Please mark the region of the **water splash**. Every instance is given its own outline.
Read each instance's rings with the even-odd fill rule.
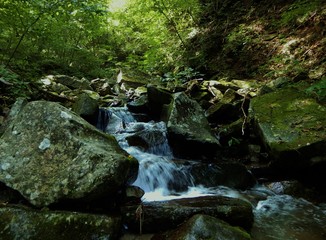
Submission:
[[[225,196],[242,199],[252,204],[255,219],[252,231],[252,239],[257,240],[321,240],[326,239],[326,231],[325,227],[326,219],[326,210],[318,207],[302,199],[296,199],[287,195],[277,195],[267,188],[258,185],[251,189],[244,191],[240,191],[222,186],[211,187],[195,186],[191,175],[188,170],[189,165],[185,164],[176,164],[173,160],[173,155],[168,143],[166,136],[166,127],[164,122],[137,122],[132,114],[128,112],[126,108],[115,108],[103,113],[99,119],[107,120],[108,124],[99,124],[100,128],[115,136],[122,148],[139,161],[139,174],[137,180],[132,184],[142,188],[146,192],[142,201],[157,201],[193,197],[214,195],[215,196]],[[130,146],[126,138],[136,135],[146,141],[148,147],[145,151],[137,146]]]
[[[265,200],[259,202],[254,210],[255,222],[252,231],[253,239],[278,240],[307,240],[305,239],[314,240],[321,240],[326,239],[326,231],[325,226],[326,220],[326,216],[322,209],[303,199],[297,199],[287,195],[273,195],[275,196],[270,196]]]

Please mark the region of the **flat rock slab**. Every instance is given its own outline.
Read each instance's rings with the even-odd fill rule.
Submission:
[[[195,214],[206,214],[223,220],[234,226],[239,226],[249,230],[253,223],[252,205],[243,200],[218,196],[205,196],[207,197],[189,198],[166,201],[152,202],[146,202],[141,205],[135,205],[122,207],[123,221],[132,231],[139,232],[141,226],[141,231],[145,233],[150,233],[162,231],[175,228]]]
[[[40,239],[52,240],[91,239],[118,239],[121,231],[121,218],[110,216],[89,214],[83,213],[65,212],[38,211],[14,207],[0,207],[0,235],[2,240],[8,240],[17,239],[21,240]]]
[[[9,187],[18,191],[31,203],[36,206],[41,207],[63,200],[70,199],[96,200],[105,197],[115,196],[117,191],[130,180],[134,180],[138,172],[138,161],[121,149],[114,137],[103,133],[66,108],[56,103],[43,101],[29,102],[11,122],[2,136],[0,143],[0,180]]]

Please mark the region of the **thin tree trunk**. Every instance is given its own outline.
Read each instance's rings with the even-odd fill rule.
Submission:
[[[13,58],[19,47],[24,38],[33,25],[37,23],[40,18],[41,18],[42,14],[40,14],[25,30],[21,36],[16,46],[9,59],[5,65],[7,68]]]

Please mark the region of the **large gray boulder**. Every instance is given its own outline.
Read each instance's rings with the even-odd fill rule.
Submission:
[[[89,239],[118,239],[121,231],[121,217],[115,216],[99,215],[82,213],[58,211],[39,211],[15,207],[3,206],[0,209],[0,232],[2,240],[8,240],[17,239],[21,240],[40,239],[54,240]]]
[[[326,163],[325,159],[326,153],[326,133],[325,129],[326,123],[326,107],[317,103],[315,99],[309,97],[297,87],[290,87],[267,94],[252,99],[250,106],[250,116],[254,121],[255,126],[257,133],[265,145],[273,161],[271,165],[281,170],[299,171],[301,170],[307,173],[310,167],[314,167],[320,174],[311,173],[313,177],[318,176],[325,175],[326,168],[325,167]]]
[[[168,114],[167,126],[168,134],[168,140],[172,147],[174,155],[178,157],[191,158],[200,158],[214,155],[220,145],[216,137],[212,132],[209,124],[204,114],[204,111],[196,101],[191,99],[184,93],[180,92],[172,95],[173,99],[167,110]]]
[[[8,186],[18,191],[31,203],[36,206],[41,207],[57,202],[63,199],[74,199],[93,200],[105,197],[114,196],[121,186],[125,185],[129,181],[133,181],[138,174],[138,162],[121,149],[114,137],[101,132],[71,111],[57,103],[42,101],[29,102],[12,121],[1,138],[0,147],[0,180]]]

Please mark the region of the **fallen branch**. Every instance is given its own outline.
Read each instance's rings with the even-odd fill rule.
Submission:
[[[246,122],[247,122],[247,115],[244,109],[244,106],[246,98],[248,94],[246,93],[244,96],[241,106],[241,109],[244,116],[244,120],[242,126],[242,135],[246,134],[245,133],[244,131]]]

